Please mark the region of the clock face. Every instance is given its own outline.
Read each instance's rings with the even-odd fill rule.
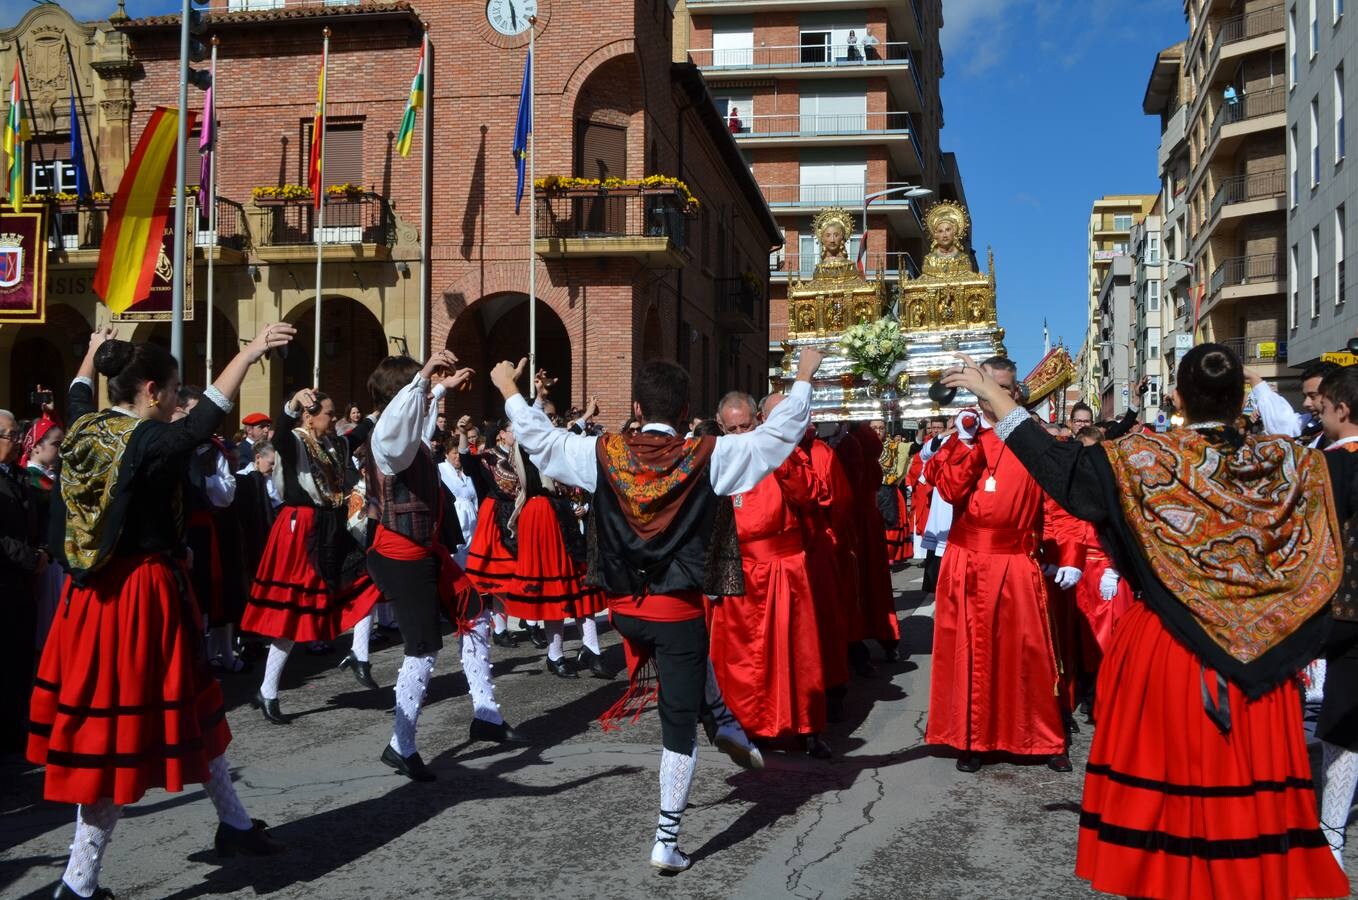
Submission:
[[[494,30],[503,36],[514,36],[526,33],[530,26],[530,18],[538,14],[538,0],[488,0],[486,8],[487,21]]]

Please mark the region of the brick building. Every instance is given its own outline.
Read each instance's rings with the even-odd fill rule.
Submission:
[[[284,395],[310,381],[316,243],[310,201],[255,198],[257,188],[304,184],[323,28],[331,28],[325,181],[358,185],[360,192],[327,205],[325,218],[321,387],[341,401],[362,397],[367,371],[387,352],[447,346],[483,373],[496,360],[527,355],[529,255],[536,265],[539,363],[560,378],[556,398],[562,407],[597,394],[610,424],[620,423],[630,409],[630,379],[640,360],[674,357],[694,374],[694,409],[707,410],[730,387],[758,391],[764,380],[768,279],[763,263],[782,235],[693,65],[671,63],[672,12],[665,2],[616,3],[607,16],[576,4],[540,2],[535,85],[536,175],[631,179],[661,174],[681,180],[698,203],[674,186],[541,192],[515,216],[512,145],[527,39],[493,32],[481,9],[447,0],[329,5],[285,2],[271,9],[246,10],[224,0],[212,7],[209,33],[220,39],[215,99],[220,132],[218,248],[200,236],[195,269],[196,316],[185,337],[188,377],[200,377],[206,348],[204,259],[217,254],[213,354],[218,365],[263,322],[282,319],[298,324],[301,344],[284,359],[266,360],[245,385],[243,408],[276,407]],[[176,102],[178,17],[157,17],[102,26],[125,59],[117,73],[130,84],[129,146],[155,107]],[[420,129],[407,159],[394,148],[424,27],[431,41],[432,195],[426,335],[421,333]],[[500,406],[483,378],[466,401],[472,413],[498,416]],[[98,243],[57,253],[57,265],[94,267]],[[97,301],[87,291],[60,303],[92,325]],[[169,334],[164,322],[136,326],[139,338]],[[536,216],[538,242],[529,254],[529,215]],[[28,389],[11,376],[10,395]]]
[[[956,156],[940,149],[943,109],[939,89],[944,70],[938,33],[943,25],[942,0],[825,0],[813,4],[796,0],[681,0],[676,17],[675,58],[689,58],[701,68],[711,87],[714,101],[738,143],[782,229],[785,246],[770,257],[773,308],[770,332],[775,356],[787,324],[786,287],[791,278],[810,278],[820,254],[810,227],[813,217],[827,206],[844,206],[861,221],[865,198],[896,187],[921,186],[933,192],[933,198],[912,201],[903,191],[870,200],[864,269],[894,282],[903,271],[913,274],[930,245],[921,217],[933,199],[966,202]],[[860,234],[852,237],[850,254],[858,254]]]

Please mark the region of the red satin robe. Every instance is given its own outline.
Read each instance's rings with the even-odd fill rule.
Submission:
[[[1073,712],[1076,704],[1077,682],[1080,671],[1082,619],[1076,604],[1076,588],[1060,589],[1052,577],[1045,577],[1054,644],[1060,670],[1062,707],[1067,712]],[[1086,524],[1068,513],[1050,497],[1043,495],[1043,534],[1041,563],[1059,568],[1070,567],[1084,570],[1085,554],[1082,539]]]
[[[924,533],[927,524],[933,488],[928,482],[921,483],[921,479],[924,474],[925,464],[921,453],[915,453],[907,469],[906,482],[910,489],[911,522],[913,527],[913,539],[917,542]],[[920,557],[924,557],[924,552],[917,549]]]
[[[971,447],[960,440],[948,441],[934,458],[936,490],[954,507],[954,517],[940,571],[936,602],[930,706],[926,741],[972,752],[1000,751],[1021,755],[1053,755],[1065,752],[1066,742],[1058,699],[1058,675],[1046,605],[1045,587],[1037,559],[1044,492],[992,431],[986,428]]]
[[[727,705],[750,736],[765,739],[818,733],[824,729],[826,718],[824,673],[821,657],[821,640],[801,520],[817,504],[806,455],[796,451],[785,463],[750,491],[733,496],[737,533],[741,548],[746,594],[712,603],[710,653],[713,669]]]
[[[803,455],[817,502],[803,521],[803,529],[807,537],[808,560],[812,577],[813,595],[821,641],[823,671],[827,689],[848,683],[849,673],[846,649],[850,624],[859,620],[855,586],[850,585],[850,578],[856,567],[851,546],[836,537],[837,528],[847,528],[852,533],[853,513],[847,480],[832,450],[811,432],[797,452]]]
[[[1134,601],[1133,593],[1125,578],[1119,578],[1116,596],[1110,601],[1102,599],[1100,584],[1103,574],[1113,566],[1099,538],[1096,528],[1090,523],[1080,522],[1081,529],[1079,536],[1085,559],[1082,578],[1074,590],[1078,615],[1079,641],[1079,671],[1087,676],[1095,674],[1111,644],[1115,627],[1118,621],[1131,607]]]
[[[842,443],[855,439],[861,451],[859,479],[854,488],[855,509],[862,527],[859,531],[861,560],[860,577],[863,624],[861,638],[898,642],[900,635],[899,623],[894,604],[895,599],[885,538],[885,525],[876,504],[876,492],[882,481],[882,472],[879,461],[883,446],[874,432],[866,428],[860,428],[847,435]]]

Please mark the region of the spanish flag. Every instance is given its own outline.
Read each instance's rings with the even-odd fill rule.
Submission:
[[[319,210],[322,202],[323,192],[322,178],[325,128],[325,84],[327,51],[323,56],[322,69],[318,80],[317,99],[312,128],[309,164],[309,174],[308,183],[313,197],[315,209]]]
[[[408,104],[403,117],[397,139],[397,149],[402,157],[407,157],[410,150],[418,111],[422,108],[424,100],[425,80],[425,49],[423,43],[420,50],[418,67],[412,83]]]
[[[176,169],[178,114],[174,109],[157,106],[142,134],[114,197],[102,240],[93,289],[114,314],[120,314],[149,296],[169,211]],[[189,111],[188,129],[194,126],[194,113]]]
[[[28,125],[22,113],[21,75],[19,63],[16,61],[11,87],[10,104],[3,134],[3,147],[7,164],[7,178],[12,208],[17,213],[21,211],[23,203],[24,165],[23,159],[25,142],[30,138]]]

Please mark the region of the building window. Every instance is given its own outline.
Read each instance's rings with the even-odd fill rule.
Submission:
[[[1319,317],[1320,301],[1319,247],[1320,233],[1319,226],[1311,230],[1310,243],[1310,270],[1311,274],[1309,306],[1311,319]]]
[[[1147,299],[1146,308],[1149,313],[1158,313],[1160,310],[1161,294],[1161,281],[1153,280],[1147,284]]]
[[[1333,22],[1337,25],[1344,12],[1344,0],[1333,0]]]
[[[34,194],[60,193],[64,192],[74,194],[77,190],[75,165],[69,159],[50,159],[46,161],[31,160],[29,171],[30,192]],[[68,250],[80,248],[78,213],[58,213],[54,215],[55,225],[51,241],[54,248],[58,246]]]
[[[1289,329],[1296,329],[1299,315],[1299,294],[1298,285],[1299,281],[1298,264],[1298,247],[1294,244],[1290,250],[1289,283],[1289,292],[1290,302],[1288,308]]]
[[[1344,69],[1342,63],[1335,68],[1333,90],[1335,162],[1337,164],[1344,159],[1346,152],[1345,138],[1344,83]]]
[[[754,64],[753,26],[744,22],[723,22],[719,20],[714,25],[712,31],[712,58],[711,65],[715,67],[748,67]]]
[[[1152,265],[1158,265],[1160,262],[1160,236],[1155,234],[1149,234],[1147,238],[1145,263]]]
[[[1133,217],[1129,214],[1115,214],[1113,218],[1113,230],[1124,231],[1131,231]]]
[[[1309,55],[1311,59],[1314,59],[1318,52],[1318,48],[1320,29],[1316,0],[1308,0],[1310,19],[1310,38]]]
[[[1346,208],[1342,204],[1335,209],[1335,306],[1342,305],[1346,299],[1345,258],[1346,230]]]
[[[1318,96],[1310,102],[1310,154],[1311,164],[1310,184],[1313,189],[1319,185],[1320,177],[1319,110]]]
[[[228,11],[232,12],[275,9],[280,8],[284,5],[283,0],[228,0]]]
[[[1286,42],[1289,49],[1288,64],[1288,83],[1289,89],[1295,87],[1297,78],[1298,57],[1296,27],[1297,19],[1296,7],[1294,5],[1289,11],[1288,16]]]
[[[1296,207],[1298,201],[1299,189],[1298,139],[1297,126],[1293,125],[1289,130],[1288,153],[1290,173],[1289,184],[1289,207]]]

